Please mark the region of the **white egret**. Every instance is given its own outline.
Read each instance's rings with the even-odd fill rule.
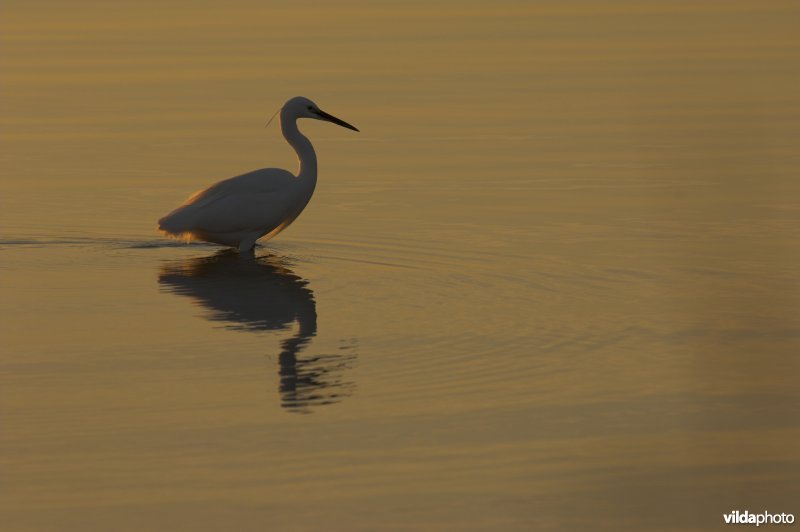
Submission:
[[[197,192],[187,199],[185,203],[159,220],[159,229],[166,234],[189,239],[197,239],[237,248],[241,252],[250,251],[261,237],[272,238],[292,223],[303,210],[311,198],[317,182],[317,158],[311,142],[299,130],[296,123],[301,117],[327,121],[359,132],[357,128],[323,111],[312,101],[303,97],[294,97],[286,102],[280,111],[280,123],[283,135],[295,151],[299,160],[299,170],[296,176],[286,170],[275,168],[264,168],[221,181],[204,190]]]

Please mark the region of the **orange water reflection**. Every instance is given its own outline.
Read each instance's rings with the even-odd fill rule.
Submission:
[[[280,342],[279,365],[281,406],[290,411],[310,413],[313,407],[337,402],[352,393],[353,383],[346,381],[342,373],[352,365],[355,355],[348,352],[352,344],[340,346],[341,354],[319,354],[299,356],[308,347],[317,332],[317,314],[314,293],[308,286],[308,282],[294,273],[288,265],[287,259],[273,255],[256,257],[225,250],[210,256],[170,262],[163,265],[159,277],[159,284],[166,292],[189,297],[198,305],[208,310],[205,317],[210,321],[224,323],[226,328],[250,332],[295,330],[294,334]]]

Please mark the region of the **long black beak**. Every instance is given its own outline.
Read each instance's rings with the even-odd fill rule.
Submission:
[[[357,128],[352,125],[321,110],[318,110],[313,112],[318,115],[322,120],[325,120],[346,128],[359,132]]]

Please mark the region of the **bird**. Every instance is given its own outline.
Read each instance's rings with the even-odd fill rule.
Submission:
[[[312,197],[317,181],[317,158],[312,144],[298,129],[297,120],[303,118],[315,119],[329,122],[359,132],[356,127],[323,111],[312,100],[298,95],[288,100],[280,110],[280,124],[283,136],[296,153],[299,163],[297,175],[280,168],[263,168],[221,181],[190,196],[185,202],[158,221],[159,230],[166,235],[189,240],[195,239],[237,248],[240,253],[252,251],[257,240],[272,238],[291,224],[304,209]]]

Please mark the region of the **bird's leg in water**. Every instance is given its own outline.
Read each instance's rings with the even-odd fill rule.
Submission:
[[[254,249],[255,243],[260,235],[256,235],[255,237],[248,237],[242,240],[238,246],[238,250],[240,254],[254,254]]]

